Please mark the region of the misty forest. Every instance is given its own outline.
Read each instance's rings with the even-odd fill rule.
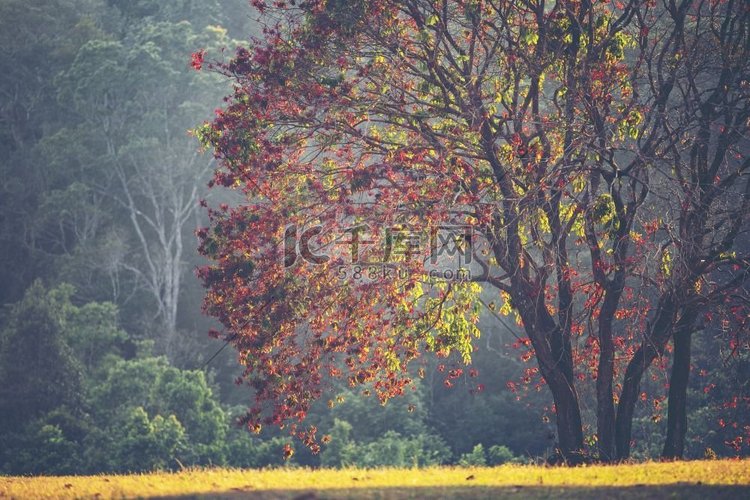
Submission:
[[[750,11],[743,0],[568,1],[428,0],[276,1],[210,0],[0,0],[0,475],[52,475],[174,471],[196,466],[422,467],[440,465],[552,464],[750,456]]]

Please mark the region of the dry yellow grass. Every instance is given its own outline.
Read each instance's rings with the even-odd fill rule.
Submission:
[[[415,498],[434,497],[491,498],[512,497],[533,498],[585,497],[590,498],[650,498],[659,497],[750,498],[750,460],[725,460],[664,463],[651,463],[611,466],[591,466],[572,468],[508,465],[491,468],[470,468],[309,470],[304,469],[248,470],[214,469],[190,470],[172,474],[166,473],[115,476],[25,477],[0,477],[0,498],[93,498],[191,497],[330,498]]]

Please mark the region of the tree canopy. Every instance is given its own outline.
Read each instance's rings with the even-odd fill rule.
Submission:
[[[236,348],[257,401],[244,418],[250,428],[291,422],[290,431],[316,449],[315,428],[301,425],[311,405],[337,377],[356,387],[370,383],[382,401],[400,394],[423,372],[409,366],[427,350],[446,360],[440,366],[446,387],[465,375],[480,334],[477,324],[482,305],[515,318],[527,336],[518,341],[537,361],[528,378],[541,378],[553,395],[560,457],[580,461],[584,440],[580,393],[592,385],[596,400],[596,449],[602,461],[630,456],[633,415],[645,370],[674,343],[673,379],[690,366],[689,335],[719,321],[735,351],[747,348],[748,308],[745,291],[749,268],[747,238],[750,185],[746,135],[750,126],[750,12],[743,1],[684,0],[601,2],[580,1],[406,0],[266,2],[252,1],[267,22],[263,35],[226,62],[207,63],[203,51],[194,54],[194,67],[215,69],[232,79],[235,91],[200,135],[221,163],[211,184],[236,190],[242,199],[209,209],[210,225],[199,231],[202,253],[214,262],[198,271],[208,290],[205,309],[225,326],[224,338]],[[684,408],[670,407],[670,433],[684,437]],[[678,385],[669,402],[678,402],[685,384]]]

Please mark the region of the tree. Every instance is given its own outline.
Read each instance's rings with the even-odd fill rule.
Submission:
[[[668,20],[673,24],[671,39],[661,53],[672,59],[672,64],[659,63],[659,58],[649,57],[648,86],[664,88],[654,105],[654,116],[662,114],[662,131],[652,139],[662,141],[650,189],[661,214],[665,209],[669,216],[650,215],[659,224],[654,242],[658,243],[663,267],[658,286],[657,305],[654,309],[646,333],[625,372],[617,419],[618,457],[628,456],[633,406],[640,393],[640,378],[654,359],[662,354],[671,338],[674,348],[669,390],[668,428],[663,455],[667,457],[682,457],[687,426],[686,395],[691,358],[691,336],[714,320],[733,325],[733,356],[747,347],[747,302],[742,298],[748,278],[747,211],[750,206],[746,134],[750,125],[750,66],[748,62],[750,14],[741,2],[683,2],[667,5]],[[657,28],[662,21],[654,18],[651,25]]]
[[[0,302],[9,304],[20,300],[33,281],[48,272],[51,267],[49,256],[60,252],[60,246],[41,231],[36,222],[46,192],[60,188],[61,173],[39,158],[37,147],[45,135],[53,133],[67,117],[55,100],[54,77],[71,62],[78,48],[97,32],[95,25],[87,18],[81,18],[80,11],[90,9],[88,0],[63,0],[22,2],[13,0],[0,4],[0,41],[5,49],[0,56],[0,70],[4,76],[0,85],[0,215],[0,278],[4,285],[0,291]],[[54,228],[64,226],[66,222],[58,221]]]
[[[127,339],[127,334],[118,327],[118,309],[114,304],[90,302],[78,308],[70,303],[65,304],[64,311],[66,315],[64,330],[66,343],[75,354],[81,366],[91,375],[102,369],[107,362],[117,358],[120,353],[120,349]]]
[[[178,464],[176,460],[185,445],[184,429],[175,416],[164,417],[160,415],[150,418],[142,406],[124,410],[118,425],[109,430],[106,436],[98,436],[92,447],[95,453],[105,452],[101,458],[103,463],[96,464],[98,468],[120,472],[140,472],[161,469],[176,469]]]
[[[597,452],[602,461],[629,456],[630,428],[643,374],[675,334],[693,323],[693,314],[731,295],[747,276],[748,259],[737,252],[736,235],[747,228],[747,162],[742,161],[747,68],[747,11],[737,2],[626,2],[617,4],[564,1],[362,1],[352,2],[252,3],[269,19],[264,38],[238,50],[231,62],[210,65],[231,78],[236,86],[223,111],[201,133],[221,163],[213,183],[243,192],[243,203],[210,209],[211,226],[200,231],[202,253],[214,262],[198,272],[208,289],[205,311],[221,320],[245,367],[244,378],[255,390],[256,403],[244,419],[251,428],[303,419],[311,401],[321,396],[329,377],[347,377],[352,387],[371,382],[382,401],[402,393],[414,376],[407,365],[426,349],[445,359],[453,352],[469,363],[477,330],[481,287],[493,288],[504,313],[514,313],[553,397],[560,457],[578,462],[585,447],[578,386],[594,380],[597,403]],[[711,78],[711,65],[691,72],[684,61],[705,42],[721,53],[726,80]],[[725,105],[715,118],[702,118],[712,137],[700,133],[702,99],[711,94]],[[314,446],[315,428],[302,429],[295,421],[290,431]],[[719,269],[737,269],[722,285],[709,279]],[[446,373],[445,386],[464,371],[454,364]],[[735,197],[731,205],[715,203],[719,192]],[[711,290],[698,299],[690,292],[703,283]],[[718,174],[717,188],[706,199],[702,193]],[[195,67],[203,66],[204,52],[194,54]],[[463,268],[445,269],[461,257]],[[700,153],[717,143],[716,155]],[[728,121],[713,132],[719,115]],[[721,24],[723,36],[711,30]]]
[[[82,128],[95,138],[96,160],[109,167],[103,175],[87,179],[86,186],[90,191],[107,197],[110,210],[119,224],[120,248],[115,262],[104,262],[110,275],[122,272],[132,274],[137,285],[149,295],[162,332],[158,337],[160,348],[174,359],[180,295],[184,288],[185,259],[184,242],[196,225],[199,196],[213,161],[198,150],[188,132],[195,114],[206,115],[212,100],[218,101],[215,76],[189,73],[189,47],[197,43],[211,45],[228,43],[223,28],[209,27],[198,33],[187,20],[173,23],[153,21],[136,24],[121,40],[94,40],[81,47],[74,62],[60,78],[60,99],[69,103],[82,119]]]
[[[122,468],[120,457],[108,462],[105,458],[111,450],[122,450],[121,443],[110,438],[120,427],[132,425],[154,426],[156,433],[164,424],[174,438],[167,441],[175,446],[168,450],[184,464],[205,465],[213,463],[223,463],[225,440],[228,424],[226,415],[218,403],[202,372],[181,370],[169,365],[164,358],[147,357],[130,360],[117,360],[111,364],[100,382],[92,387],[89,399],[93,417],[100,431],[90,438],[89,453],[95,455],[88,460],[95,465],[98,457],[115,469]],[[149,462],[144,462],[137,470],[151,469]],[[167,466],[174,467],[178,464],[172,461]],[[126,470],[136,470],[128,464]],[[123,436],[133,434],[127,430]],[[175,434],[175,428],[179,428],[179,433]],[[130,452],[123,450],[123,456]],[[120,451],[112,451],[115,456]]]
[[[0,337],[0,405],[3,409],[1,420],[2,426],[9,434],[20,431],[29,421],[40,417],[58,408],[66,407],[77,413],[82,407],[82,386],[81,368],[64,338],[64,307],[72,290],[68,288],[60,288],[48,291],[37,281],[25,293],[23,299],[12,307],[7,324]]]

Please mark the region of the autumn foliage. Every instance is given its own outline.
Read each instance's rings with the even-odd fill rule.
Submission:
[[[678,383],[690,366],[689,336],[720,322],[738,352],[747,349],[748,305],[746,299],[750,160],[746,135],[750,126],[750,11],[744,1],[432,0],[312,0],[280,2],[252,1],[266,23],[263,37],[238,50],[230,61],[209,63],[202,51],[193,56],[192,66],[221,72],[233,80],[234,92],[200,134],[221,162],[212,184],[237,191],[241,200],[209,209],[211,225],[199,231],[202,252],[212,263],[198,271],[207,288],[205,309],[225,326],[221,335],[237,349],[244,371],[240,380],[254,388],[255,401],[243,422],[254,430],[265,424],[283,425],[317,451],[316,430],[302,423],[313,401],[321,397],[331,378],[346,378],[352,386],[371,386],[382,401],[402,393],[419,373],[409,363],[426,353],[469,363],[479,333],[480,292],[499,313],[514,316],[538,365],[529,375],[539,375],[554,396],[560,457],[579,461],[585,447],[578,390],[590,383],[596,392],[597,454],[604,461],[629,456],[632,419],[644,372],[675,345],[673,376]],[[459,255],[471,272],[458,280],[433,271]],[[685,410],[675,403],[669,425],[678,457]],[[443,371],[446,387],[464,371],[453,363]],[[363,262],[376,273],[353,276],[348,270]],[[670,386],[670,403],[680,401],[681,383]],[[440,228],[454,228],[451,239],[435,238]],[[435,259],[435,251],[451,245],[451,252]]]

